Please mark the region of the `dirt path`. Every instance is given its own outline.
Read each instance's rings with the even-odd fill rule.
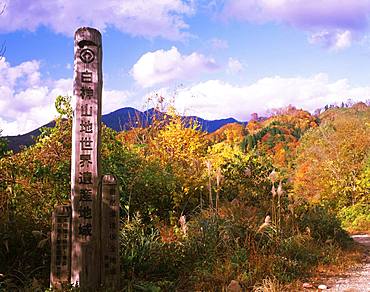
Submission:
[[[370,235],[355,235],[351,237],[357,242],[366,247],[365,254],[363,261],[364,264],[354,270],[350,270],[344,277],[338,278],[333,278],[329,280],[328,287],[329,287],[328,291],[353,292],[370,292]]]

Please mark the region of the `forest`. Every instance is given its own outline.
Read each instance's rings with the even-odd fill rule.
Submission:
[[[138,127],[118,133],[102,125],[102,174],[113,174],[118,178],[121,210],[120,251],[122,291],[225,291],[232,281],[246,291],[279,291],[297,280],[307,278],[318,266],[339,263],[341,254],[351,247],[349,232],[370,231],[370,107],[364,103],[357,103],[350,106],[334,107],[313,114],[293,106],[271,111],[265,119],[255,116],[246,124],[229,124],[213,133],[201,132],[196,121],[184,122],[174,108],[169,106],[146,127]],[[0,146],[0,291],[49,291],[51,214],[55,206],[70,201],[71,135],[71,110],[67,98],[59,97],[56,104],[59,115],[54,128],[45,128],[34,144],[15,154],[6,150],[6,141],[2,138]]]

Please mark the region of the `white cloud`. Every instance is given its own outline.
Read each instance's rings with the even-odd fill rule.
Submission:
[[[337,34],[337,40],[336,38],[335,48],[338,49],[343,49],[351,46],[352,40],[352,33],[349,31],[347,30]]]
[[[228,67],[227,72],[230,74],[238,74],[244,71],[244,67],[242,63],[237,59],[233,58],[230,57],[228,60]]]
[[[34,60],[22,63],[16,66],[12,66],[3,58],[0,62],[0,129],[3,129],[2,135],[14,135],[23,134],[35,129],[53,120],[57,115],[54,104],[55,98],[59,95],[72,95],[72,89],[73,83],[72,79],[44,80],[41,78],[39,62]],[[127,91],[109,90],[103,90],[103,114],[108,113],[118,108],[130,105],[131,93]]]
[[[0,19],[0,30],[6,32],[20,30],[28,30],[33,31],[41,26],[45,26],[56,32],[72,36],[77,27],[84,26],[92,26],[102,30],[106,29],[109,26],[114,27],[123,32],[136,36],[143,36],[148,38],[159,37],[176,40],[189,36],[186,31],[188,25],[183,18],[194,13],[194,9],[193,1],[183,0],[107,0],[103,1],[97,0],[31,0],[5,0],[6,9]]]
[[[354,37],[359,38],[368,29],[370,10],[370,0],[359,0],[353,1],[339,0],[324,0],[318,1],[296,0],[224,0],[225,4],[222,13],[226,18],[257,23],[273,22],[287,24],[304,30],[312,34],[311,40],[315,43],[322,41],[325,46],[336,49],[344,48],[349,46]]]
[[[309,42],[313,44],[319,44],[330,49],[335,50],[339,50],[347,48],[351,46],[352,41],[353,37],[351,32],[347,30],[343,31],[332,32],[328,31],[322,31],[314,34],[309,38]]]
[[[250,85],[239,86],[224,82],[220,80],[210,80],[206,82],[202,82],[190,87],[185,88],[179,91],[176,100],[176,106],[180,112],[197,115],[204,118],[213,119],[232,117],[242,120],[247,120],[250,114],[254,112],[263,113],[270,109],[283,107],[291,104],[304,109],[312,111],[327,104],[338,103],[345,101],[349,98],[355,100],[365,100],[370,98],[370,87],[353,87],[346,78],[331,82],[326,74],[318,74],[308,78],[299,77],[289,78],[284,78],[279,76],[263,78]]]
[[[207,71],[213,71],[218,68],[214,59],[205,56],[195,52],[189,55],[182,55],[175,46],[168,50],[158,50],[154,52],[149,52],[140,57],[136,64],[132,67],[131,74],[138,84],[144,87],[150,87],[159,84],[168,83],[177,80],[188,80],[201,73]]]
[[[279,76],[263,78],[251,84],[236,85],[218,80],[211,80],[204,82],[200,82],[191,86],[176,89],[175,95],[170,89],[166,88],[157,92],[163,96],[176,96],[176,106],[181,113],[194,114],[204,118],[213,119],[228,117],[234,117],[240,120],[247,120],[252,112],[265,113],[268,109],[282,107],[290,104],[312,111],[327,104],[339,103],[350,98],[355,101],[370,99],[370,86],[352,86],[348,79],[343,79],[331,81],[327,75],[322,73],[309,77],[300,77],[284,78]],[[61,95],[72,94],[72,79],[44,80],[41,75],[39,62],[35,61],[26,62],[12,67],[4,58],[0,63],[0,129],[4,129],[2,135],[14,135],[26,133],[51,121],[56,115],[54,104],[56,96]],[[115,90],[103,90],[103,113],[108,113],[116,109],[126,106],[139,107],[143,101],[139,99],[134,100],[135,96],[131,92]],[[169,74],[177,73],[170,65]],[[168,59],[170,64],[175,60],[177,65],[178,58]],[[180,56],[182,61],[190,56]]]
[[[14,67],[10,67],[9,62],[8,64],[3,57],[0,61],[0,83],[2,86],[13,87],[16,85],[20,86],[22,84],[27,87],[35,84],[40,80],[40,75],[38,71],[40,64],[36,61],[29,61],[22,63],[19,65]]]
[[[112,90],[103,90],[102,96],[103,102],[102,109],[102,113],[105,114],[109,113],[120,108],[122,108],[128,106],[136,106],[135,102],[132,98],[132,93],[128,91]]]
[[[325,0],[317,1],[295,0],[225,0],[224,13],[227,13],[227,16],[232,16],[241,20],[265,22],[270,21],[284,22],[302,28],[324,28],[361,29],[367,26],[367,20],[370,10],[370,0],[364,0],[351,1],[341,0]]]
[[[55,117],[56,113],[54,106],[55,98],[59,95],[71,94],[72,90],[72,84],[71,80],[63,79],[56,81],[41,81],[40,74],[39,62],[34,60],[22,63],[13,67],[3,58],[0,62],[0,94],[1,98],[0,105],[0,129],[3,130],[2,135],[10,135],[23,134],[51,121]]]

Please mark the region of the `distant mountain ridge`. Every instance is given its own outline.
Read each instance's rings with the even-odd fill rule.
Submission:
[[[127,130],[138,125],[147,126],[150,124],[154,116],[159,117],[164,115],[160,112],[152,108],[143,112],[130,107],[123,108],[102,116],[102,122],[109,127],[117,131]],[[225,125],[231,123],[242,123],[233,118],[229,118],[217,120],[207,120],[194,116],[184,116],[181,118],[185,121],[192,121],[196,120],[199,124],[202,131],[213,132]]]
[[[150,125],[154,116],[158,117],[164,114],[154,109],[150,109],[143,112],[131,107],[126,107],[102,116],[102,122],[108,127],[117,131],[129,130],[134,127]],[[23,146],[29,146],[33,144],[36,137],[40,136],[40,128],[45,127],[54,127],[56,122],[52,121],[47,124],[28,133],[22,135],[12,136],[5,136],[8,142],[8,148],[15,152],[19,152]],[[235,123],[243,123],[233,118],[229,118],[216,120],[208,120],[193,116],[183,116],[182,119],[187,122],[196,120],[199,124],[201,130],[211,133],[217,130],[226,124]]]

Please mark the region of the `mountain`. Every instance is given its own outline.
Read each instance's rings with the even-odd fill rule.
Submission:
[[[23,147],[32,145],[35,141],[35,138],[39,136],[41,133],[40,129],[44,127],[46,127],[50,128],[55,126],[55,121],[51,121],[51,122],[28,133],[22,135],[12,136],[5,136],[4,138],[7,140],[8,144],[8,149],[13,151],[15,153],[21,151]]]
[[[219,129],[225,125],[233,123],[243,124],[244,123],[240,122],[233,118],[229,118],[216,120],[207,120],[193,116],[189,116],[191,117],[185,117],[185,119],[193,120],[197,120],[201,128],[201,130],[206,132],[211,133]]]
[[[140,125],[145,127],[150,124],[154,117],[158,118],[163,117],[163,113],[160,112],[154,109],[150,109],[146,111],[142,112],[130,107],[126,107],[115,111],[111,113],[102,116],[102,122],[111,128],[117,131],[127,130],[133,127]],[[194,116],[185,116],[181,118],[186,122],[194,121],[196,120],[199,124],[202,131],[205,131],[210,133],[215,131],[225,125],[231,123],[241,123],[233,118],[222,119],[218,120],[207,120]]]
[[[136,123],[138,120],[142,121],[143,119],[143,115],[144,113],[140,111],[130,107],[126,107],[117,110],[108,114],[102,116],[102,122],[110,128],[115,129],[113,130],[120,131],[126,130],[139,125]]]
[[[130,107],[126,107],[102,116],[102,122],[107,126],[117,131],[127,130],[134,127],[150,125],[154,117],[159,118],[163,117],[164,114],[154,109],[150,109],[143,112]],[[33,144],[36,137],[40,135],[40,127],[26,134],[14,136],[6,136],[8,143],[8,149],[18,152],[25,146],[29,146]],[[242,123],[232,118],[216,120],[207,120],[194,116],[185,116],[181,118],[187,123],[195,120],[199,123],[201,130],[211,133],[217,130],[226,124],[235,123]],[[55,122],[53,121],[41,127],[55,127]]]

